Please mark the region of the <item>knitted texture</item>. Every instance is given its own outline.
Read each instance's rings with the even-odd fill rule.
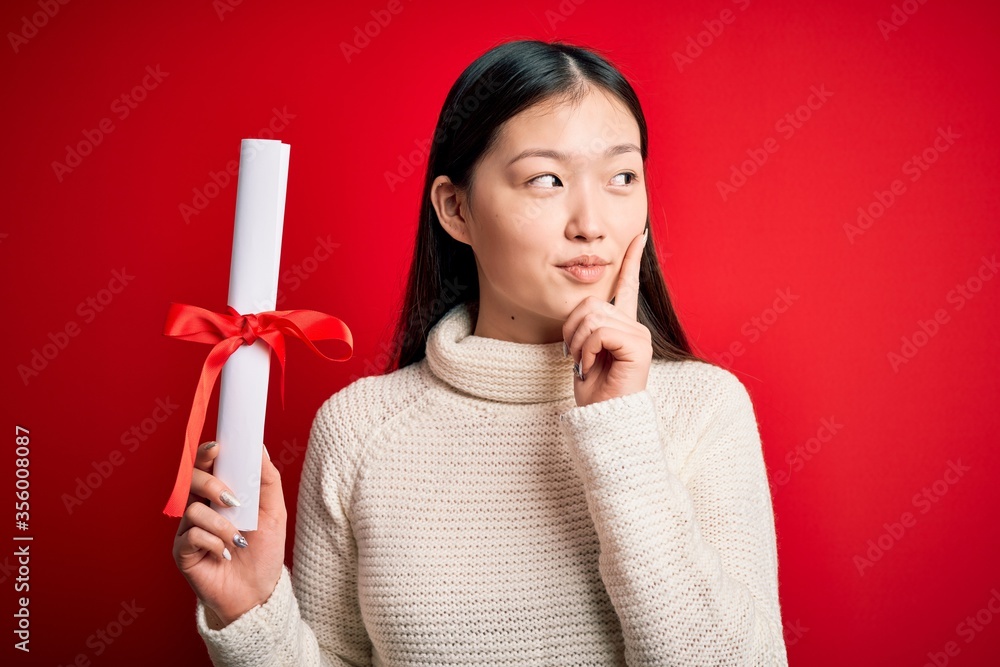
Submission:
[[[779,606],[774,515],[754,409],[744,386],[728,371],[702,362],[653,360],[646,390],[581,407],[574,404],[572,359],[563,357],[561,344],[522,344],[475,336],[467,306],[458,304],[429,333],[425,359],[391,373],[359,379],[334,394],[319,408],[312,425],[300,482],[292,569],[285,567],[270,598],[221,630],[209,628],[202,602],[196,608],[197,627],[216,666],[628,665],[633,667],[787,665]]]

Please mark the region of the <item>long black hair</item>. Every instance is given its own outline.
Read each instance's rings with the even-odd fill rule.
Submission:
[[[588,84],[601,88],[619,99],[634,117],[639,127],[641,155],[644,165],[648,154],[646,121],[636,94],[624,76],[606,59],[594,51],[560,42],[547,43],[535,40],[521,40],[502,43],[480,56],[465,69],[450,89],[439,116],[427,165],[415,246],[404,301],[396,327],[390,369],[400,369],[425,357],[427,333],[451,307],[467,301],[474,320],[478,313],[479,286],[476,263],[471,247],[452,238],[441,226],[430,197],[432,183],[438,175],[446,175],[459,189],[470,191],[474,169],[481,156],[492,148],[502,123],[530,106],[555,99],[574,101],[586,94]],[[641,262],[637,320],[651,331],[654,358],[677,360],[696,359],[673,308],[659,265],[651,228]]]

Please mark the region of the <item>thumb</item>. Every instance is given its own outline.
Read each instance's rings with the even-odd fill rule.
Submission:
[[[272,462],[267,451],[265,446],[263,451],[262,460],[260,482],[260,505],[262,509],[266,508],[268,509],[282,507],[284,502],[282,493],[280,473]]]

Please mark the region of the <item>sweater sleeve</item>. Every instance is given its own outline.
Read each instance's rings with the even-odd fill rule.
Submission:
[[[356,582],[356,547],[347,515],[345,499],[349,496],[347,478],[352,467],[349,457],[341,455],[333,425],[343,421],[334,415],[331,401],[327,401],[317,414],[312,426],[304,460],[299,490],[292,570],[284,566],[274,591],[266,602],[250,610],[222,629],[211,628],[204,605],[199,599],[196,613],[198,630],[216,667],[319,667],[366,666],[371,664],[371,646],[360,615]]]
[[[599,571],[622,627],[629,667],[653,667],[711,665],[768,667],[787,664],[778,597],[776,538],[771,498],[755,415],[746,388],[728,371],[706,396],[684,410],[710,409],[711,414],[694,428],[667,428],[659,424],[657,403],[648,388],[640,392],[572,408],[558,417],[585,494],[600,542]],[[667,452],[673,448],[687,459],[683,468],[684,480],[669,468]]]

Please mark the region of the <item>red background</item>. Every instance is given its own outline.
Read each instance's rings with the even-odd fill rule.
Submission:
[[[296,342],[289,345],[286,409],[282,411],[273,374],[265,440],[282,465],[292,523],[302,456],[312,418],[323,399],[380,364],[408,266],[426,157],[422,152],[448,89],[466,65],[492,46],[513,38],[559,39],[600,49],[620,67],[638,91],[649,121],[652,233],[683,321],[702,354],[725,361],[747,385],[757,408],[775,500],[783,615],[791,665],[804,665],[993,664],[1000,655],[1000,620],[987,605],[1000,583],[997,561],[998,300],[1000,281],[984,263],[998,253],[997,4],[908,0],[899,29],[882,34],[894,11],[892,2],[730,2],[598,2],[408,3],[348,62],[341,50],[387,2],[351,6],[247,0],[222,12],[212,2],[68,3],[33,34],[22,22],[41,10],[36,2],[17,0],[0,9],[3,90],[5,214],[0,225],[0,280],[4,286],[4,422],[31,430],[31,656],[13,650],[13,546],[0,554],[1,662],[68,665],[81,654],[95,665],[138,664],[166,654],[209,665],[194,624],[195,598],[170,557],[177,521],[160,514],[173,482],[189,404],[206,348],[160,335],[169,301],[225,309],[236,187],[228,183],[187,225],[180,209],[238,154],[240,138],[259,135],[279,109],[291,117],[277,136],[292,145],[281,270],[302,269],[281,279],[282,307],[316,309],[341,317],[355,334],[355,356],[344,364],[321,361]],[[114,127],[72,172],[57,177],[52,165],[107,117]],[[771,137],[778,149],[724,200],[717,185]],[[904,188],[879,218],[852,240],[844,229],[898,178]],[[17,371],[69,324],[79,332],[27,384]],[[113,100],[142,83],[147,65],[168,73],[124,119]],[[933,146],[939,127],[959,135],[914,182],[904,163]],[[158,399],[181,406],[131,451],[121,436],[152,417]],[[14,435],[3,465],[4,542],[13,536]],[[114,456],[111,475],[69,512],[65,495]],[[134,277],[98,314],[77,307],[102,291],[121,268]],[[808,102],[813,85],[832,94],[803,120],[791,135],[779,121]],[[132,600],[142,611],[110,645],[96,638]],[[675,58],[707,25],[723,31],[701,35],[701,53],[679,68]],[[925,322],[913,358],[891,364]],[[326,261],[315,261],[319,237],[337,245]],[[871,541],[888,548],[859,573]],[[779,289],[792,293],[791,305],[770,313]],[[969,468],[959,478],[946,473],[950,461]],[[959,625],[979,612],[980,631]],[[10,32],[33,35],[13,47]],[[214,433],[214,401],[204,439]],[[712,24],[729,7],[731,23]],[[386,173],[404,177],[391,189]]]

